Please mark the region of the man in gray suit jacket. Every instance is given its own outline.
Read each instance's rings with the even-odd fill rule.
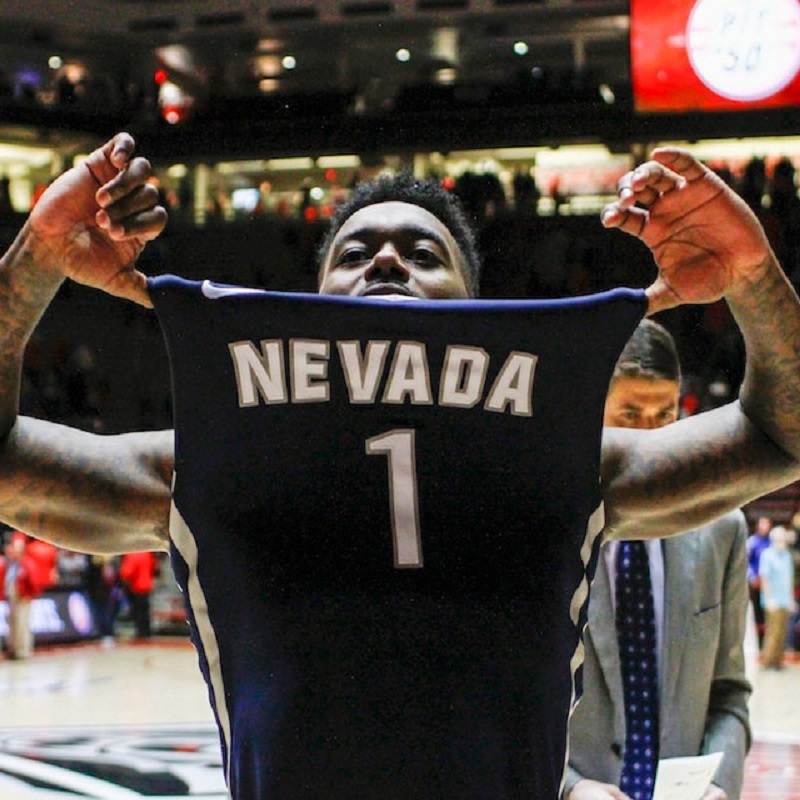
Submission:
[[[659,758],[724,752],[723,760],[702,800],[737,800],[741,795],[744,758],[751,742],[747,703],[751,688],[745,676],[743,643],[748,595],[746,576],[746,548],[747,526],[743,513],[736,510],[707,525],[671,539],[647,541],[655,604],[659,698]],[[627,800],[628,796],[619,787],[626,733],[625,710],[615,615],[615,550],[619,543],[611,541],[603,546],[592,589],[585,640],[584,692],[570,722],[569,761],[564,797],[568,800]],[[658,324],[646,319],[637,329],[620,358],[612,380],[605,409],[605,425],[615,427],[654,428],[669,424],[678,417],[680,371],[676,349],[670,334]]]

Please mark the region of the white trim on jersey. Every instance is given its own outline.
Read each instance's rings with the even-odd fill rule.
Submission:
[[[258,295],[264,294],[264,290],[260,289],[231,286],[225,286],[216,284],[209,280],[203,280],[201,285],[202,293],[205,298],[214,300],[229,296]]]
[[[231,737],[230,720],[221,668],[219,648],[217,638],[209,616],[207,602],[198,575],[198,552],[196,540],[173,500],[170,511],[169,530],[171,540],[188,567],[187,589],[188,601],[193,613],[196,629],[201,643],[209,674],[209,685],[220,730],[224,739],[227,756],[226,771],[226,784],[230,787],[231,751]]]
[[[570,602],[570,619],[576,627],[579,623],[581,611],[588,599],[590,585],[587,574],[588,567],[597,537],[601,534],[605,526],[604,505],[602,501],[588,519],[586,534],[580,552],[580,556],[583,567],[583,577]],[[576,697],[575,675],[584,661],[585,649],[581,630],[578,642],[570,661],[571,685],[571,692],[568,725],[575,707]],[[569,761],[569,741],[567,736],[565,751],[565,758],[559,790],[559,796],[563,795]]]

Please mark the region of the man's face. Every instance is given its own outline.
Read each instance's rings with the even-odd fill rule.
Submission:
[[[677,420],[679,409],[680,385],[678,381],[632,377],[620,377],[613,380],[605,403],[604,426],[644,429],[660,428]]]
[[[5,546],[5,551],[6,555],[9,560],[16,561],[20,559],[24,552],[24,544],[18,540],[13,539]]]
[[[786,528],[780,525],[776,525],[771,531],[769,535],[771,545],[776,547],[783,548],[787,546],[788,542],[788,532]]]
[[[759,535],[764,536],[768,536],[773,526],[772,519],[765,517],[759,517],[757,521],[756,530]]]
[[[470,297],[461,251],[447,227],[435,216],[421,207],[404,202],[390,201],[365,207],[348,218],[337,233],[322,265],[319,292],[325,294],[356,296],[394,296],[436,299],[457,299]]]

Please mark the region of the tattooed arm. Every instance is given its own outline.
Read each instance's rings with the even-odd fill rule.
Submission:
[[[604,211],[603,223],[639,237],[653,252],[660,273],[648,292],[650,314],[685,303],[708,303],[725,298],[743,334],[747,352],[745,377],[737,402],[654,431],[606,429],[603,444],[603,467],[609,535],[620,538],[669,535],[690,528],[800,478],[800,302],[780,267],[754,214],[727,185],[683,150],[666,148],[654,151],[653,160],[631,172],[620,183],[619,200]]]
[[[31,534],[68,548],[95,553],[165,548],[173,442],[169,432],[112,436],[99,436],[39,420],[18,416],[22,358],[30,335],[65,277],[149,306],[144,276],[133,266],[144,245],[164,228],[167,213],[157,205],[157,192],[147,183],[151,167],[145,159],[133,158],[133,139],[122,133],[90,155],[87,161],[63,174],[43,194],[8,253],[0,261],[0,519]]]

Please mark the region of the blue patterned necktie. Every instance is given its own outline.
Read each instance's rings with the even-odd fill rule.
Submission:
[[[625,707],[626,737],[620,788],[634,800],[651,800],[654,789],[659,747],[659,701],[655,615],[647,549],[642,541],[620,542],[617,559],[616,598],[616,619]]]

